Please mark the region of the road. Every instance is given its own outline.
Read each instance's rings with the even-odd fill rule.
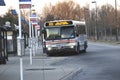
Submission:
[[[24,77],[23,75],[24,80],[63,80],[120,80],[120,45],[118,46],[114,46],[103,44],[97,43],[93,43],[89,42],[89,47],[88,45],[87,53],[83,53],[74,55],[68,55],[54,56],[50,56],[50,57],[42,53],[42,47],[39,47],[37,52],[35,57],[34,55],[33,58],[33,63],[31,66],[29,63],[29,49],[26,49],[25,54],[25,56],[23,56],[23,70]],[[0,65],[0,80],[20,80],[19,71],[19,57],[15,56],[11,56],[10,58],[9,56],[9,60],[6,65]],[[11,73],[12,71],[12,75]]]
[[[81,70],[78,71],[74,74],[65,80],[120,80],[120,47],[118,46],[113,46],[109,45],[101,44],[90,43],[86,54],[82,53],[78,55],[71,55],[66,57],[66,58],[55,63],[53,63],[50,65],[57,66],[61,66],[65,68],[66,68],[75,67],[73,68],[81,67]]]

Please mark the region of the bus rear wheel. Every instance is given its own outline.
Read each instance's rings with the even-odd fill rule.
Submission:
[[[84,53],[86,53],[86,49],[85,49],[81,51]]]
[[[84,50],[81,50],[85,53],[86,53],[87,45],[87,41],[84,45]]]
[[[80,52],[80,47],[78,43],[76,50],[76,53],[79,54]]]

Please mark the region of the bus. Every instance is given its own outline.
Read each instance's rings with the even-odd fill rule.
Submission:
[[[62,52],[67,52],[67,53],[69,52],[80,53],[80,51],[82,51],[86,52],[87,46],[88,46],[87,41],[86,28],[85,21],[81,21],[69,20],[57,20],[53,21],[48,21],[44,23],[44,26],[42,31],[43,35],[43,52],[47,53],[47,55],[51,55],[60,54]]]

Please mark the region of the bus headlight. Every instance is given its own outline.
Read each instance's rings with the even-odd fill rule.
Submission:
[[[50,51],[51,49],[49,46],[48,50]]]
[[[74,48],[74,46],[70,46],[70,48]]]

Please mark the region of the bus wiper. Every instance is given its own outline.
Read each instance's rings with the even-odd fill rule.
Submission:
[[[55,39],[59,39],[62,38],[58,35],[54,35],[52,39],[55,40]]]
[[[54,40],[62,38],[58,35],[51,35],[46,39],[53,40]]]
[[[55,36],[53,36],[52,38],[53,42],[55,40]]]

